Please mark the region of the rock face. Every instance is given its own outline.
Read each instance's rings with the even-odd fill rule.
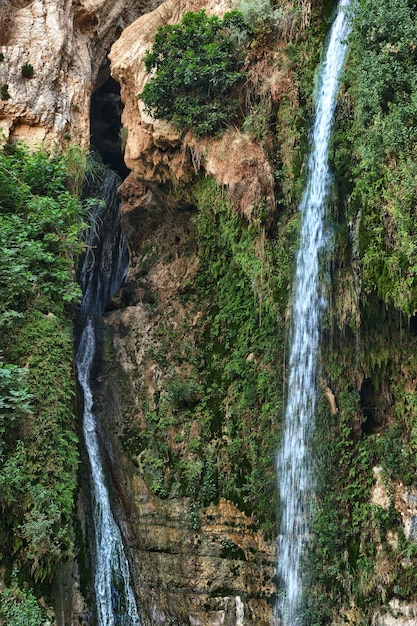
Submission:
[[[90,107],[92,93],[109,80],[109,57],[113,82],[98,99],[96,112],[110,102],[124,107],[122,117],[126,164],[131,172],[120,188],[123,226],[132,259],[125,285],[112,301],[103,321],[106,336],[98,411],[102,418],[109,473],[113,482],[113,506],[119,518],[128,553],[143,626],[170,624],[178,626],[272,626],[275,593],[276,527],[263,530],[255,516],[221,496],[202,503],[181,492],[181,487],[169,474],[170,455],[182,456],[185,474],[199,465],[189,444],[198,446],[202,427],[194,412],[181,431],[168,410],[165,423],[166,459],[153,456],[140,439],[145,431],[152,433],[152,413],[173,371],[170,332],[188,348],[203,338],[199,324],[206,312],[184,305],[187,296],[194,295],[200,268],[192,226],[195,211],[189,190],[196,181],[212,177],[244,221],[257,224],[262,209],[265,228],[272,222],[275,206],[273,169],[264,148],[242,132],[231,129],[220,139],[196,137],[191,133],[179,133],[170,125],[147,115],[138,97],[147,79],[142,56],[151,45],[158,25],[179,22],[185,11],[205,9],[209,14],[222,15],[236,4],[231,0],[168,0],[162,4],[155,0],[0,0],[0,86],[1,90],[0,131],[6,139],[65,146],[72,142],[87,147],[90,142]],[[54,583],[56,626],[90,626],[95,623],[88,601],[88,564],[79,562],[64,564]],[[389,529],[386,538],[388,552],[380,551],[381,538],[375,530],[375,574],[381,582],[381,606],[368,618],[371,626],[410,626],[417,623],[417,605],[386,595],[394,571],[389,550],[398,550],[400,534]],[[377,467],[370,504],[385,513],[393,506],[401,520],[401,531],[412,544],[417,538],[417,491],[397,480],[389,493]],[[262,74],[265,85],[263,95],[276,105],[284,93],[293,107],[298,107],[296,89],[283,60],[286,53],[275,50],[278,59],[260,60],[252,81]],[[360,295],[353,277],[338,318],[358,317]],[[281,114],[281,161],[285,164],[296,140],[290,131],[285,137],[285,114]],[[364,624],[359,609],[353,605],[332,626]],[[339,420],[340,410],[336,392],[326,386],[324,392],[332,417]],[[300,0],[299,5],[303,29],[309,24],[313,7],[323,4]],[[233,438],[222,424],[215,443],[221,454]],[[119,128],[100,120],[104,144]],[[82,534],[88,535],[88,522],[80,504],[79,519]],[[244,355],[258,368],[256,346]],[[354,437],[362,436],[360,419]],[[79,501],[88,501],[88,493],[82,493]],[[405,555],[399,567],[409,566]],[[181,373],[187,379],[187,363]]]
[[[195,243],[190,239],[192,210],[186,188],[199,175],[205,173],[227,188],[235,210],[251,221],[262,200],[270,216],[275,211],[274,182],[271,165],[262,149],[247,136],[232,130],[217,140],[176,132],[170,124],[147,116],[137,96],[148,78],[143,62],[143,54],[151,45],[158,25],[179,22],[186,11],[204,9],[210,14],[222,15],[234,6],[231,2],[168,0],[151,13],[144,15],[125,30],[110,52],[111,74],[121,84],[121,96],[124,107],[122,122],[126,138],[125,161],[132,172],[121,187],[123,225],[131,254],[131,263],[125,286],[117,304],[123,303],[127,307],[112,312],[104,318],[118,367],[108,370],[107,387],[113,395],[111,415],[107,414],[103,399],[103,417],[116,458],[124,460],[124,469],[116,480],[120,508],[127,507],[125,535],[134,569],[134,584],[145,624],[190,624],[194,626],[239,625],[267,626],[273,623],[274,578],[276,555],[275,539],[264,535],[255,521],[224,498],[201,509],[190,498],[172,497],[162,499],[153,494],[145,480],[146,449],[127,460],[121,451],[119,437],[131,437],[136,424],[146,421],[141,404],[144,392],[147,398],[157,397],[169,372],[150,355],[164,351],[160,336],[166,334],[165,319],[178,331],[188,319],[191,327],[185,342],[195,333],[199,312],[191,312],[183,304],[181,294],[196,281],[199,269]],[[171,449],[179,451],[184,444],[175,442],[179,434],[172,428],[168,435]],[[194,420],[190,435],[199,438],[198,420]],[[184,448],[184,461],[192,466],[193,459]],[[114,409],[120,407],[116,421]],[[116,383],[123,379],[122,388]]]
[[[125,154],[125,161],[135,178],[157,192],[158,185],[171,184],[175,185],[188,183],[196,172],[201,170],[213,176],[218,185],[226,185],[237,209],[249,219],[262,202],[271,215],[275,210],[274,183],[272,168],[264,152],[247,136],[235,131],[230,131],[222,139],[197,138],[190,133],[177,133],[170,124],[162,120],[156,120],[146,113],[138,96],[148,78],[142,56],[151,47],[157,27],[169,23],[178,23],[186,11],[197,11],[204,8],[208,14],[222,15],[235,4],[229,0],[218,2],[199,0],[168,0],[153,12],[142,16],[125,30],[110,52],[112,76],[121,83],[121,95],[124,106],[122,121],[127,136]]]
[[[256,521],[224,498],[201,509],[190,497],[174,497],[170,488],[169,497],[160,498],[149,489],[149,473],[146,468],[148,449],[132,453],[137,441],[136,424],[144,424],[148,418],[143,411],[144,393],[149,399],[163,393],[163,384],[170,375],[170,368],[162,365],[153,355],[163,352],[167,318],[174,329],[179,330],[188,318],[191,329],[182,341],[192,341],[199,313],[193,313],[183,304],[181,295],[186,287],[196,281],[199,269],[198,259],[190,237],[192,210],[165,211],[152,194],[129,177],[122,186],[122,218],[131,253],[131,265],[125,286],[113,306],[127,305],[105,314],[104,321],[111,346],[111,358],[107,360],[101,405],[102,418],[105,425],[109,459],[116,458],[112,471],[119,509],[134,571],[133,582],[145,625],[169,623],[199,626],[232,625],[270,626],[273,622],[274,577],[276,556],[276,539],[264,535]],[[176,436],[174,426],[167,426],[171,449],[184,455],[184,461],[192,466],[193,459]],[[191,426],[190,436],[198,439],[199,426],[196,418]],[[122,449],[121,440],[129,451],[129,460]]]
[[[0,4],[0,50],[4,57],[0,64],[0,85],[2,89],[2,98],[0,110],[0,132],[12,140],[21,139],[32,145],[47,141],[50,145],[55,141],[62,145],[70,141],[86,147],[89,143],[90,97],[99,77],[100,68],[107,63],[106,57],[111,45],[126,26],[144,12],[155,8],[157,1],[119,0],[35,0],[31,2],[15,0],[3,0]],[[25,64],[33,66],[33,77],[22,77],[22,68]]]
[[[168,125],[143,114],[137,96],[146,78],[141,56],[151,44],[157,25],[178,21],[186,11],[203,9],[221,15],[234,6],[230,1],[170,0],[158,8],[158,0],[36,0],[32,1],[0,0],[1,39],[0,84],[2,91],[0,130],[7,140],[23,140],[30,145],[75,143],[87,147],[90,142],[90,105],[92,92],[109,78],[107,58],[111,45],[121,35],[111,54],[114,78],[120,82],[127,139],[125,160],[132,173],[122,187],[124,226],[133,260],[125,289],[114,307],[124,307],[108,314],[105,319],[116,360],[113,369],[105,364],[105,384],[102,414],[107,429],[109,460],[116,492],[114,507],[119,510],[122,527],[129,549],[135,588],[145,625],[164,623],[204,626],[221,624],[266,626],[272,623],[272,600],[274,593],[275,539],[265,537],[250,517],[224,498],[196,511],[189,497],[172,497],[166,500],[154,496],[143,478],[140,457],[133,465],[118,442],[138,410],[137,380],[144,375],[150,389],[158,390],[158,378],[164,375],[157,367],[149,371],[148,347],[156,345],[157,316],[149,303],[153,296],[175,312],[179,322],[187,313],[181,306],[180,289],[198,274],[198,262],[187,246],[187,199],[179,196],[171,205],[180,212],[175,217],[164,209],[170,205],[169,187],[185,185],[201,170],[228,188],[236,210],[250,219],[263,198],[271,216],[275,208],[273,171],[264,152],[246,136],[232,130],[219,140],[198,140],[190,134],[183,138]],[[57,625],[91,624],[91,612],[80,594],[78,564],[68,562],[59,573],[54,587]],[[166,253],[154,269],[147,285],[136,278],[137,263],[143,260],[146,237],[157,231]],[[161,194],[160,185],[167,185],[168,193]],[[126,415],[126,395],[132,404]],[[123,380],[122,392],[117,383],[119,374]],[[21,70],[25,64],[29,69],[25,78]]]

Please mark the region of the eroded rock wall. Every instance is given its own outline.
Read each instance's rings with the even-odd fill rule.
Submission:
[[[165,316],[169,316],[176,333],[181,334],[185,319],[194,331],[203,312],[192,313],[183,306],[181,297],[195,280],[199,267],[196,257],[184,244],[187,237],[183,219],[185,211],[192,209],[187,189],[199,175],[211,175],[220,187],[224,185],[236,211],[251,222],[258,202],[264,200],[271,216],[275,208],[274,187],[270,161],[261,147],[239,131],[229,131],[221,140],[196,138],[190,133],[178,133],[170,125],[147,115],[138,96],[148,78],[143,63],[143,54],[151,44],[158,25],[178,22],[185,10],[203,8],[222,15],[231,5],[196,2],[188,4],[169,0],[154,12],[141,18],[125,31],[110,53],[112,75],[119,81],[124,104],[123,123],[127,136],[125,159],[132,173],[122,190],[125,229],[133,255],[125,296],[126,310],[110,314],[107,322],[113,334],[113,347],[129,388],[130,417],[120,418],[120,435],[137,420],[137,433],[147,427],[147,417],[140,400],[143,389],[147,389],[146,400],[160,395],[169,366],[160,367],[161,353],[171,354],[158,339],[167,329]],[[273,620],[275,544],[272,538],[250,528],[248,519],[238,507],[225,500],[201,509],[197,523],[191,501],[169,495],[169,475],[155,470],[155,478],[163,486],[154,485],[154,491],[168,490],[161,499],[148,491],[143,478],[146,473],[146,451],[140,443],[136,456],[127,461],[125,476],[133,471],[134,477],[129,487],[135,511],[132,515],[137,535],[131,545],[149,545],[139,560],[140,548],[133,549],[137,581],[142,580],[136,591],[142,600],[149,623],[159,623],[170,619],[179,624],[272,624]],[[358,571],[356,585],[365,595],[374,584],[378,595],[372,610],[364,609],[348,584],[342,585],[345,597],[336,599],[326,622],[336,625],[347,622],[353,626],[361,624],[407,626],[415,621],[415,603],[400,600],[407,591],[394,582],[398,574],[395,569],[398,534],[390,530],[383,538],[375,527],[365,540],[376,546],[370,581]],[[400,532],[412,543],[415,521],[415,495],[402,484],[396,482],[391,507],[401,515]],[[361,294],[356,292],[355,269],[350,276],[350,294],[335,271],[336,306],[340,307],[337,324],[358,318]],[[289,74],[281,69],[273,72],[264,67],[269,87],[268,96],[277,102],[283,91],[298,106]],[[358,439],[374,434],[383,425],[377,419],[366,427],[366,409],[362,406],[352,423],[352,448]],[[335,394],[326,385],[324,391],[334,421],[341,420]],[[170,453],[184,444],[177,431],[167,422],[167,437],[170,441]],[[308,24],[311,14],[311,3],[300,2],[304,27]],[[190,440],[198,439],[200,432],[197,419],[191,425]],[[388,511],[387,493],[377,505]],[[411,562],[403,558],[399,569],[407,570]],[[183,333],[182,340],[187,344],[191,330]],[[165,244],[172,254],[159,255]],[[283,115],[279,129],[284,133],[286,119]],[[192,460],[189,450],[184,449],[185,459]],[[351,363],[349,373],[361,368]],[[247,559],[249,545],[256,546]],[[349,259],[348,264],[355,268],[355,259]],[[385,407],[385,421],[391,410]],[[139,269],[149,263],[149,271]],[[357,381],[351,387],[361,389]],[[331,591],[336,581],[330,581]]]
[[[159,0],[115,0],[34,0],[30,2],[15,0],[2,0],[0,7],[0,51],[4,57],[0,64],[0,85],[2,92],[0,111],[0,132],[12,140],[21,139],[32,145],[46,142],[51,145],[56,142],[61,145],[72,142],[88,148],[89,142],[90,97],[111,45],[125,28],[141,14],[156,7]],[[22,66],[26,64],[33,66],[33,78],[22,77]]]
[[[194,468],[200,461],[190,449],[190,440],[199,441],[202,427],[196,414],[178,422],[174,412],[168,417],[165,436],[168,445],[163,469],[155,456],[155,474],[152,469],[152,442],[145,444],[140,439],[153,429],[152,416],[144,406],[158,402],[177,369],[187,385],[191,364],[183,363],[179,369],[174,356],[179,344],[198,342],[201,330],[199,323],[208,311],[196,310],[184,294],[198,280],[199,262],[191,223],[195,212],[192,207],[167,210],[166,206],[159,204],[152,193],[129,179],[122,186],[122,218],[131,253],[131,262],[126,284],[113,303],[116,308],[105,315],[108,343],[101,408],[109,450],[108,457],[117,459],[112,471],[117,499],[115,503],[126,523],[123,527],[134,571],[133,582],[145,624],[191,624],[195,626],[242,625],[270,626],[273,622],[273,601],[275,590],[276,541],[273,535],[263,533],[256,515],[251,517],[223,497],[207,506],[196,503],[195,497],[183,497],[174,464],[169,462],[168,455],[183,458],[184,467]]]
[[[121,83],[121,94],[124,107],[122,121],[126,134],[125,160],[135,179],[147,185],[156,193],[161,186],[175,186],[188,184],[197,172],[202,171],[214,177],[218,185],[225,185],[234,201],[237,210],[249,219],[262,202],[271,216],[275,209],[274,182],[272,167],[265,153],[250,137],[232,129],[223,137],[217,140],[209,137],[199,139],[191,133],[177,132],[170,123],[152,118],[146,111],[138,95],[149,78],[143,62],[144,53],[151,47],[157,27],[169,23],[178,23],[185,12],[205,9],[208,14],[222,15],[237,4],[229,0],[215,2],[203,0],[168,0],[154,11],[141,17],[125,30],[110,52],[112,76]],[[165,199],[171,200],[166,192]]]
[[[107,368],[107,387],[116,399],[111,405],[121,407],[118,419],[106,414],[103,400],[104,419],[117,457],[124,468],[117,480],[120,506],[128,506],[126,537],[131,549],[135,589],[146,624],[249,625],[267,626],[273,623],[276,548],[275,533],[264,534],[257,518],[247,514],[225,498],[216,499],[207,507],[182,494],[183,487],[174,476],[178,469],[169,466],[168,456],[181,457],[190,474],[201,461],[189,448],[191,440],[197,445],[203,428],[196,413],[189,424],[177,425],[175,415],[167,423],[167,456],[152,476],[152,444],[141,444],[141,432],[152,429],[150,412],[143,405],[154,405],[166,392],[166,385],[177,370],[186,382],[191,375],[192,365],[184,363],[179,367],[169,362],[179,343],[194,345],[200,341],[201,319],[207,316],[207,309],[196,310],[183,294],[196,288],[199,272],[198,244],[192,223],[195,213],[192,187],[201,176],[212,176],[243,221],[252,221],[262,202],[270,222],[275,210],[274,179],[271,165],[265,151],[248,136],[231,129],[221,139],[197,138],[191,133],[179,133],[170,124],[147,115],[138,96],[147,78],[142,55],[151,45],[158,25],[179,22],[186,11],[204,9],[210,14],[222,15],[233,7],[233,2],[175,1],[169,0],[154,11],[140,18],[125,30],[110,52],[112,76],[120,83],[124,108],[122,121],[126,138],[125,161],[132,172],[120,189],[123,223],[131,255],[131,262],[125,286],[113,305],[118,308],[104,317],[111,344],[111,361],[118,366]],[[214,449],[225,445],[214,438],[210,445]],[[164,365],[159,357],[164,352],[167,361]],[[167,339],[174,332],[171,346]]]

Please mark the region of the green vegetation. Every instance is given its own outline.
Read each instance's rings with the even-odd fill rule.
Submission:
[[[37,305],[42,310],[56,314],[63,313],[66,305],[76,302],[80,296],[80,290],[73,277],[74,260],[83,249],[79,234],[86,226],[84,219],[85,212],[78,198],[68,191],[67,171],[68,165],[62,157],[45,153],[40,151],[32,155],[23,147],[8,147],[8,154],[2,153],[0,163],[0,185],[2,192],[0,224],[0,274],[2,281],[2,295],[0,307],[0,323],[11,317],[20,317],[30,304]]]
[[[185,14],[180,24],[159,27],[151,50],[146,53],[144,61],[148,73],[155,72],[139,96],[143,101],[148,112],[158,119],[162,118],[171,121],[179,130],[190,129],[198,135],[212,134],[224,129],[236,118],[239,110],[239,100],[236,89],[246,76],[243,71],[244,53],[243,40],[247,39],[249,29],[238,12],[229,12],[222,20],[215,16],[209,18],[203,10],[197,13],[189,12]]]
[[[327,401],[323,397],[319,414],[316,441],[317,474],[319,478],[316,517],[314,524],[315,540],[310,556],[311,588],[306,604],[307,623],[317,626],[331,623],[342,616],[350,623],[369,624],[375,610],[393,599],[412,601],[416,594],[417,564],[415,541],[405,536],[396,493],[398,483],[413,489],[417,487],[416,437],[417,413],[414,390],[417,373],[417,340],[410,317],[417,311],[415,191],[417,187],[416,150],[416,65],[415,36],[417,21],[416,3],[402,0],[374,2],[361,0],[356,3],[350,55],[338,108],[332,155],[337,185],[333,217],[336,221],[331,302],[323,344],[322,376],[334,394],[338,410],[337,415],[330,415]],[[387,502],[383,505],[371,501],[371,490],[376,480],[375,467],[386,492]]]
[[[12,577],[10,585],[0,592],[0,620],[4,620],[4,623],[11,626],[43,626],[47,617],[44,609],[42,609],[32,591],[19,583],[16,571],[14,571]]]
[[[286,217],[280,225],[280,241],[268,240],[262,226],[248,223],[234,212],[225,192],[208,177],[197,182],[191,190],[197,212],[189,214],[184,228],[193,243],[190,251],[186,239],[177,253],[199,258],[198,274],[192,282],[181,285],[178,303],[165,308],[154,305],[155,335],[148,350],[146,370],[162,372],[152,385],[144,385],[134,393],[140,400],[138,410],[131,407],[126,412],[143,417],[130,418],[124,436],[124,443],[133,460],[140,468],[152,491],[160,497],[189,496],[192,502],[189,524],[193,528],[199,527],[199,509],[223,497],[235,503],[272,533],[276,513],[274,460],[282,411],[282,384],[284,357],[282,350],[284,344],[286,295],[292,272],[293,249],[296,237],[295,219]],[[145,276],[159,260],[162,250],[151,258],[146,248]]]
[[[399,506],[394,486],[399,482],[415,489],[417,485],[416,437],[417,417],[414,394],[406,390],[410,383],[408,377],[414,378],[417,372],[417,341],[415,336],[402,330],[398,323],[398,314],[392,309],[387,311],[384,304],[373,298],[372,303],[373,316],[363,315],[359,342],[356,334],[345,327],[342,334],[335,330],[340,321],[336,315],[331,321],[333,332],[332,339],[326,334],[327,347],[323,355],[323,375],[334,393],[338,410],[337,414],[330,414],[327,400],[323,396],[319,412],[315,448],[318,481],[316,516],[313,527],[315,539],[310,556],[312,587],[306,605],[308,623],[314,625],[330,624],[336,617],[356,606],[357,624],[368,624],[374,610],[394,598],[413,600],[416,592],[417,559],[414,540],[405,538],[402,518],[394,505]],[[376,480],[375,467],[386,493],[386,504],[371,501],[371,492]]]
[[[3,100],[7,100],[11,98],[10,94],[8,90],[8,84],[4,83],[1,87],[0,93],[2,101]]]
[[[347,87],[338,121],[339,125],[335,140],[335,164],[340,172],[349,172],[349,180],[343,180],[345,188],[351,195],[349,206],[351,220],[358,223],[356,235],[361,257],[362,294],[376,292],[383,301],[390,304],[407,315],[413,314],[417,309],[417,233],[415,215],[415,191],[417,179],[416,151],[417,147],[417,132],[415,122],[417,111],[417,78],[415,33],[417,26],[417,14],[414,3],[406,0],[382,1],[377,5],[370,0],[361,0],[357,6],[351,40],[351,57],[346,77]]]
[[[72,365],[72,318],[74,304],[79,301],[80,291],[74,277],[75,261],[83,249],[81,237],[86,227],[86,207],[68,190],[75,179],[74,163],[86,165],[80,150],[73,148],[65,155],[39,150],[31,152],[22,145],[4,144],[0,153],[0,348],[1,352],[0,367],[0,499],[2,506],[0,525],[0,551],[4,564],[9,568],[13,565],[29,581],[49,581],[53,575],[56,567],[73,549],[71,519],[73,510],[78,460],[78,443],[76,433],[75,395]],[[39,624],[41,611],[30,591],[18,585],[19,576],[16,571],[11,584],[2,594],[2,617],[10,624]]]
[[[34,74],[34,69],[32,65],[28,63],[26,63],[22,65],[21,70],[22,77],[26,79],[30,79],[33,78]]]

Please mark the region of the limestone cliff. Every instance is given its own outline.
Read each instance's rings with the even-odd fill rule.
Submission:
[[[2,55],[0,66],[0,83],[4,90],[0,111],[0,132],[12,140],[21,139],[32,145],[46,141],[51,144],[56,141],[61,145],[71,141],[85,147],[89,145],[90,97],[99,79],[100,68],[107,63],[106,57],[111,45],[126,26],[144,12],[156,7],[157,2],[90,0],[53,0],[3,0],[0,4],[0,48]],[[21,67],[26,64],[33,66],[33,77],[24,78]]]
[[[302,186],[314,74],[331,2],[283,1],[281,31],[263,30],[248,53],[245,108],[239,121],[219,138],[193,136],[147,114],[138,96],[148,78],[142,59],[160,25],[179,22],[186,11],[202,9],[221,16],[236,4],[230,0],[123,0],[0,0],[0,129],[7,140],[88,147],[90,140],[90,106],[93,92],[112,75],[117,90],[108,97],[123,108],[124,159],[130,174],[120,188],[122,221],[131,256],[127,280],[103,317],[104,337],[97,410],[102,420],[113,502],[128,550],[136,594],[144,625],[167,624],[202,626],[272,626],[277,583],[275,579],[277,512],[274,456],[279,440],[284,400],[291,286],[298,228],[297,204]],[[383,194],[376,206],[384,221],[364,220],[366,180],[351,201],[347,199],[358,174],[363,145],[354,144],[357,130],[353,95],[346,90],[340,96],[332,164],[340,190],[332,200],[335,237],[325,277],[329,308],[323,331],[321,390],[315,457],[318,475],[315,544],[308,560],[314,578],[306,605],[307,624],[409,626],[415,623],[416,521],[416,315],[406,316],[364,279],[365,242],[383,242],[391,250],[405,233],[394,231],[400,205],[414,202],[415,180],[398,202],[396,188],[412,171],[409,161],[391,155],[387,169],[394,192]],[[88,558],[81,549],[88,525],[80,504],[77,563],[65,563],[53,586],[57,626],[93,625],[89,599]],[[404,168],[404,177],[394,178],[397,162]],[[120,131],[103,124],[104,135]],[[414,272],[398,272],[410,281]],[[34,68],[22,76],[22,65]],[[81,502],[89,499],[81,486]],[[367,230],[375,225],[374,240]]]
[[[224,203],[250,223],[259,221],[261,205],[265,214],[264,224],[271,223],[275,210],[274,178],[270,161],[264,149],[248,135],[231,129],[219,139],[195,137],[192,132],[180,133],[169,124],[146,115],[137,96],[147,79],[142,56],[151,45],[158,25],[178,22],[186,11],[203,9],[222,15],[232,3],[182,2],[167,1],[153,12],[143,16],[125,30],[110,52],[112,76],[120,83],[124,107],[122,122],[126,137],[125,160],[132,173],[120,188],[123,222],[131,254],[130,269],[120,299],[114,305],[127,307],[109,313],[105,319],[117,368],[109,368],[106,388],[116,397],[111,406],[120,406],[117,431],[129,454],[124,473],[116,482],[124,491],[120,501],[128,502],[129,541],[134,565],[135,588],[146,623],[204,624],[273,624],[274,577],[276,552],[274,533],[264,536],[256,511],[249,513],[223,497],[218,478],[208,476],[208,456],[212,456],[218,472],[229,472],[231,481],[238,481],[235,470],[226,469],[230,464],[227,448],[233,444],[226,433],[231,427],[226,411],[223,424],[207,433],[198,417],[201,391],[185,391],[201,373],[195,373],[191,354],[178,362],[179,343],[197,347],[213,302],[194,303],[185,294],[196,289],[203,268],[194,222],[201,181],[206,177],[214,179],[219,189],[224,188]],[[286,75],[263,60],[265,92],[277,100],[289,84]],[[150,410],[158,414],[177,377],[183,377],[184,399],[169,401],[168,415],[152,425]],[[120,445],[111,426],[115,416],[107,416],[103,401],[103,412],[116,450]],[[271,479],[273,456],[269,447],[267,459]],[[249,363],[259,359],[248,351],[244,357]],[[200,493],[209,487],[213,495],[206,500]],[[269,493],[272,507],[275,494]]]
[[[204,258],[194,229],[195,211],[205,211],[197,189],[202,177],[212,177],[223,190],[225,201],[250,224],[257,221],[256,208],[264,201],[268,214],[263,226],[285,246],[284,224],[291,224],[290,215],[275,216],[276,204],[292,206],[286,190],[297,169],[294,165],[302,138],[288,109],[302,106],[303,94],[297,91],[289,60],[279,45],[268,48],[268,58],[253,55],[248,76],[261,75],[259,93],[270,102],[279,141],[260,141],[237,130],[229,130],[222,139],[203,139],[175,131],[170,125],[147,115],[138,97],[147,79],[142,57],[159,25],[177,22],[185,10],[204,8],[223,14],[228,5],[192,4],[168,2],[131,25],[114,45],[110,54],[112,75],[119,81],[125,107],[122,120],[127,138],[125,160],[132,173],[121,189],[125,230],[130,244],[132,263],[123,298],[128,307],[121,313],[110,313],[107,322],[112,328],[113,348],[123,372],[122,406],[129,406],[120,422],[120,434],[131,438],[130,459],[153,492],[151,499],[156,521],[166,514],[174,531],[155,547],[156,555],[147,555],[160,583],[155,587],[144,575],[144,588],[151,584],[153,619],[163,621],[169,615],[180,623],[271,623],[273,598],[276,591],[273,579],[274,538],[257,531],[256,536],[225,534],[222,539],[231,547],[230,553],[215,539],[213,553],[207,552],[208,530],[206,514],[217,516],[223,529],[225,498],[207,508],[186,486],[174,459],[181,457],[193,468],[204,455],[196,443],[205,437],[200,421],[200,390],[179,388],[178,379],[195,381],[190,352],[201,336],[208,341],[212,330],[208,321],[218,303],[208,285],[214,308],[190,306],[189,297],[204,270]],[[317,455],[329,458],[329,472],[324,470],[315,529],[318,547],[311,556],[316,579],[322,582],[329,571],[327,582],[315,583],[306,623],[353,624],[408,625],[415,619],[415,604],[406,581],[414,569],[413,561],[400,558],[406,544],[410,555],[414,549],[414,493],[399,478],[385,479],[385,499],[377,500],[374,492],[362,492],[364,484],[375,485],[371,466],[375,458],[389,464],[384,453],[374,453],[383,434],[389,440],[396,428],[394,412],[409,411],[409,400],[393,399],[388,380],[392,375],[400,388],[408,375],[394,374],[396,357],[387,357],[384,382],[377,393],[369,379],[378,380],[378,356],[371,356],[374,331],[371,312],[362,319],[359,310],[367,310],[358,282],[356,239],[351,243],[344,242],[334,254],[333,283],[334,307],[329,314],[329,331],[324,331],[323,391]],[[240,405],[233,405],[233,384],[228,377],[220,378],[226,389],[221,401],[224,412],[220,430],[213,429],[206,445],[224,476],[232,458],[229,436],[234,410],[241,411],[247,439],[252,428]],[[184,553],[187,573],[199,564],[202,577],[194,588],[186,574],[175,573],[169,583],[178,586],[176,601],[164,590],[167,566],[172,573],[179,566],[171,551]],[[223,351],[232,349],[225,336],[219,333],[211,356],[205,355],[207,369],[232,367]],[[137,542],[147,541],[149,520],[140,490],[131,486],[136,496]],[[234,490],[228,503],[230,528],[240,528],[245,504]],[[259,343],[245,358],[267,373]],[[345,479],[342,496],[330,487],[350,467],[356,467]],[[333,570],[328,545],[334,554],[344,545],[344,557]],[[179,501],[182,512],[187,511],[188,532],[180,533]],[[271,285],[285,264],[281,256],[272,275],[264,278]],[[355,535],[357,505],[362,508],[361,532]],[[260,300],[269,298],[254,278],[254,291]],[[212,557],[219,558],[216,578],[209,574]],[[349,374],[342,382],[338,361],[347,364]],[[252,541],[258,546],[249,560],[245,544]],[[367,540],[376,547],[368,562],[365,557]],[[401,336],[411,352],[414,348],[414,336]],[[168,396],[172,407],[161,417],[162,404]],[[274,308],[279,320],[285,319],[285,306]],[[259,237],[257,244],[264,260],[269,256]],[[280,426],[270,413],[266,429]],[[176,417],[181,411],[191,413],[188,423]],[[329,599],[321,607],[323,584]],[[310,13],[303,3],[303,17],[308,24]],[[239,342],[230,319],[229,335]],[[218,239],[226,239],[218,220]],[[372,608],[364,607],[369,596],[374,597]],[[263,514],[258,502],[251,515]],[[247,471],[258,471],[253,458]],[[154,443],[143,434],[150,428]],[[177,499],[184,490],[191,499]],[[346,112],[341,105],[338,115],[343,119]],[[362,472],[366,457],[368,479]],[[262,410],[257,405],[257,418],[261,420]],[[187,358],[178,341],[189,350]],[[195,520],[195,501],[200,517]],[[216,489],[225,489],[218,479]],[[222,290],[221,272],[217,289]],[[159,430],[166,428],[165,441]],[[328,531],[334,538],[326,543]],[[370,570],[360,571],[365,562]]]
[[[112,76],[120,82],[122,99],[125,105],[122,122],[127,135],[125,151],[125,160],[134,177],[156,191],[158,187],[167,183],[176,186],[190,182],[194,175],[201,170],[214,177],[218,185],[227,186],[238,210],[249,218],[257,205],[264,201],[269,212],[274,212],[274,183],[271,165],[262,150],[247,136],[235,131],[230,131],[221,139],[197,139],[191,132],[184,136],[163,120],[156,120],[145,112],[143,104],[137,96],[142,90],[145,82],[149,79],[143,61],[143,54],[151,45],[158,26],[179,22],[186,11],[197,11],[203,8],[210,14],[222,15],[234,5],[230,0],[222,2],[208,2],[200,0],[178,2],[168,0],[152,13],[145,15],[125,30],[112,49],[110,55]],[[280,76],[278,70],[270,70],[272,79]],[[268,76],[263,76],[265,83]]]
[[[203,307],[196,309],[184,296],[188,286],[196,282],[200,271],[196,245],[193,241],[192,210],[168,211],[148,194],[141,198],[135,186],[128,179],[121,188],[125,199],[123,219],[131,250],[131,269],[120,298],[127,307],[109,312],[104,318],[111,346],[107,362],[101,413],[118,463],[113,470],[121,507],[127,509],[128,540],[134,565],[134,583],[145,624],[173,623],[202,625],[227,624],[272,624],[272,599],[275,592],[274,578],[276,551],[274,538],[261,531],[257,517],[246,514],[230,501],[217,497],[215,485],[210,506],[195,501],[204,478],[202,471],[206,451],[195,448],[208,445],[216,456],[226,445],[226,422],[223,436],[216,435],[207,443],[197,414],[181,415],[174,398],[167,399],[167,389],[179,374],[185,387],[192,384],[192,365],[184,360],[180,365],[175,354],[182,344],[193,345],[202,331],[201,320],[208,313]],[[157,418],[164,396],[171,405],[165,418]],[[196,486],[190,489],[184,473],[195,473]],[[149,410],[150,406],[155,412],[153,419]],[[126,453],[121,452],[121,441]]]

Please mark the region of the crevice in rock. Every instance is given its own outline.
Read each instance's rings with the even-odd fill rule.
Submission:
[[[365,379],[360,390],[360,401],[363,413],[364,419],[362,426],[362,432],[366,435],[377,433],[382,429],[383,423],[383,416],[382,416],[378,406],[378,401],[374,386],[369,379]]]
[[[417,336],[417,314],[415,314],[411,316],[409,320],[409,332],[413,335]]]
[[[123,110],[123,106],[120,95],[120,85],[115,79],[110,76],[108,63],[101,68],[96,85],[91,98],[90,115],[90,125],[91,131],[90,142],[98,151],[104,163],[117,172],[123,179],[127,177],[130,171],[125,164],[123,156],[121,132],[121,115]]]

